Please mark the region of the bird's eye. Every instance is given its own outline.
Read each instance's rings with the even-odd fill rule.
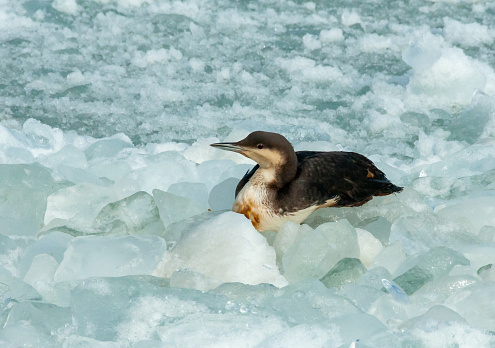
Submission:
[[[262,144],[258,144],[257,147],[259,149],[263,149],[264,147],[264,145]]]

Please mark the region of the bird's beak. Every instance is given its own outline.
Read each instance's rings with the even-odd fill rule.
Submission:
[[[212,143],[214,144],[210,144],[210,146],[223,150],[235,152],[240,153],[242,154],[245,150],[244,148],[236,143]]]

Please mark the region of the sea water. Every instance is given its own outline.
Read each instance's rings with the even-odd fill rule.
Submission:
[[[495,123],[495,5],[487,1],[310,1],[0,0],[0,344],[6,347],[233,347],[482,347],[495,346]],[[279,232],[258,233],[244,216],[230,212],[237,182],[254,164],[247,158],[208,147],[212,142],[240,140],[255,129],[285,134],[297,150],[354,151],[368,156],[404,192],[374,199],[362,207],[320,209],[301,225],[286,223]]]

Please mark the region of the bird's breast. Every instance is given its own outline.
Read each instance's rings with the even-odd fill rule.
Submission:
[[[262,224],[271,214],[271,207],[268,190],[265,185],[253,184],[250,180],[238,194],[235,200],[232,210],[235,212],[243,214],[249,219],[250,219],[253,225],[258,231],[262,231]]]

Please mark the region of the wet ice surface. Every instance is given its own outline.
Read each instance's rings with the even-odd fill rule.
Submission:
[[[495,7],[489,2],[364,2],[185,2],[116,1],[0,1],[0,264],[1,346],[171,347],[176,346],[314,347],[495,346],[495,218],[495,30],[492,23]],[[406,188],[401,194],[377,198],[362,207],[318,210],[300,226],[288,223],[277,233],[258,233],[243,216],[229,212],[236,183],[253,164],[245,158],[208,147],[213,142],[238,140],[257,128],[285,134],[298,150],[350,150],[369,156],[393,182]]]

